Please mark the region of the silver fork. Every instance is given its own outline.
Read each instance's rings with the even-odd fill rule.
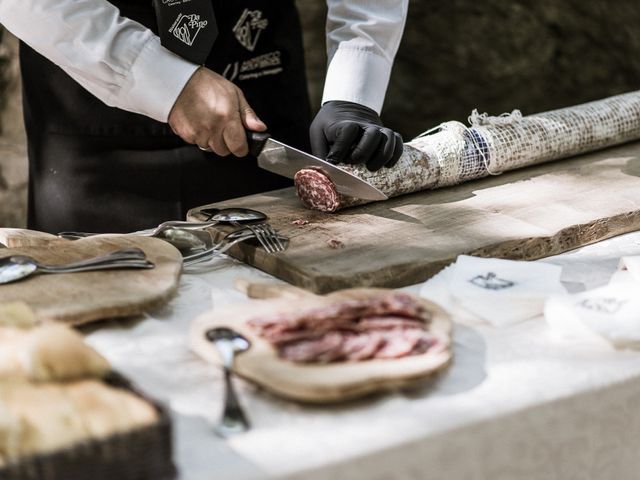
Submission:
[[[275,239],[276,244],[278,245],[278,250],[276,250],[280,252],[285,251],[286,247],[282,241],[280,236],[277,232],[269,223],[265,222],[265,227],[270,235],[271,235],[271,238]]]
[[[271,254],[284,251],[285,247],[276,231],[273,228],[268,222],[263,222],[251,225],[246,225],[246,228],[250,229],[255,235],[257,239],[266,252]]]
[[[258,238],[255,232],[247,226],[228,234],[219,242],[206,250],[192,254],[183,258],[183,265],[187,267],[203,263],[214,258],[218,255],[223,254],[238,243],[254,238]],[[284,246],[283,240],[287,241],[286,237],[281,237],[276,234],[279,243]]]
[[[254,238],[256,238],[253,232],[246,230],[246,234],[238,235],[230,241],[229,236],[239,231],[232,232],[226,236],[217,244],[203,251],[186,256],[183,259],[183,266],[187,267],[203,263],[214,258],[218,255],[223,254],[235,245],[241,242]]]

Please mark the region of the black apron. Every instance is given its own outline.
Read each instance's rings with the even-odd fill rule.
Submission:
[[[216,201],[289,186],[290,181],[257,168],[255,159],[230,157],[222,158],[187,144],[174,134],[168,126],[144,116],[109,107],[90,94],[55,65],[23,44],[20,55],[23,79],[24,114],[28,140],[29,166],[29,228],[51,232],[70,230],[105,232],[123,232],[154,226],[166,220],[184,218],[188,209]],[[237,84],[274,137],[308,151],[309,100],[307,92],[300,24],[294,0],[213,0],[219,31],[219,35],[207,62],[207,66]],[[122,14],[156,31],[155,13],[149,0],[110,0],[120,8]]]

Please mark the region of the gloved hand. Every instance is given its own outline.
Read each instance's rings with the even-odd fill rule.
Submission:
[[[369,108],[359,104],[345,101],[329,101],[323,105],[311,125],[310,132],[311,145],[313,154],[334,164],[339,163],[359,164],[364,162],[369,170],[374,171],[384,167],[392,167],[399,159],[403,150],[403,140],[401,136],[388,128],[384,128],[378,114]]]

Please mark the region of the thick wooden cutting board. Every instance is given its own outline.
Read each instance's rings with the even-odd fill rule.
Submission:
[[[107,318],[132,316],[141,314],[147,309],[167,301],[177,289],[182,266],[182,257],[176,248],[161,240],[145,237],[102,236],[73,241],[65,240],[46,234],[24,230],[0,229],[0,242],[14,248],[0,249],[0,258],[16,254],[26,254],[44,263],[59,264],[105,254],[115,250],[134,246],[142,249],[150,260],[156,264],[155,268],[147,270],[128,269],[64,274],[37,274],[21,281],[0,286],[0,303],[20,301],[28,304],[34,311],[38,319],[44,321],[59,321],[76,325]]]
[[[233,256],[289,282],[316,292],[327,292],[342,288],[361,286],[400,287],[426,280],[462,254],[518,259],[534,259],[555,254],[640,228],[640,142],[571,159],[506,173],[502,175],[439,190],[423,192],[329,214],[308,211],[300,205],[292,188],[232,200],[214,205],[254,208],[265,212],[276,229],[291,238],[288,251],[269,256],[249,243],[230,251]],[[328,240],[339,240],[345,248],[331,249]],[[308,219],[309,225],[297,226],[290,223],[298,219]],[[196,209],[189,213],[191,219],[203,219]]]
[[[220,360],[214,345],[205,338],[206,332],[210,329],[218,327],[228,327],[244,335],[251,343],[249,350],[236,356],[234,372],[279,396],[299,401],[315,403],[328,403],[348,400],[379,391],[385,391],[412,386],[428,379],[448,366],[451,360],[451,320],[448,314],[438,306],[424,299],[418,299],[432,315],[428,331],[438,339],[438,344],[424,354],[395,359],[377,359],[358,362],[338,362],[327,364],[302,364],[281,359],[274,348],[246,325],[247,320],[265,315],[322,307],[346,300],[365,299],[385,291],[377,289],[356,289],[339,291],[325,296],[319,296],[300,290],[283,289],[278,286],[267,287],[259,296],[270,298],[219,307],[205,313],[192,322],[189,333],[189,342],[192,349],[204,359],[219,364]],[[248,285],[249,295],[255,297],[253,287],[260,289],[261,285]]]

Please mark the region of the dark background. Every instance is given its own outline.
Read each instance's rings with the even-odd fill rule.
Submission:
[[[401,132],[406,140],[445,120],[465,120],[474,107],[495,115],[518,107],[526,114],[567,106],[640,88],[640,2],[633,0],[604,1],[600,0],[540,0],[536,1],[508,0],[412,0],[403,40],[395,64],[382,118],[387,125]],[[0,42],[0,104],[3,135],[0,139],[0,226],[19,226],[23,224],[26,186],[26,163],[20,128],[19,95],[14,40],[5,34]],[[315,109],[319,106],[326,61],[324,35],[325,4],[318,0],[298,0],[305,36],[309,85]]]
[[[567,106],[640,88],[640,3],[636,0],[603,1],[593,0],[540,0],[536,1],[510,0],[450,0],[444,1],[412,0],[405,32],[396,60],[383,112],[385,122],[402,133],[407,139],[443,121],[452,120],[465,121],[473,108],[498,114],[518,107],[526,114]],[[325,59],[320,45],[324,45],[322,20],[325,16],[324,2],[305,0],[299,2],[305,27],[311,88],[317,102]]]

